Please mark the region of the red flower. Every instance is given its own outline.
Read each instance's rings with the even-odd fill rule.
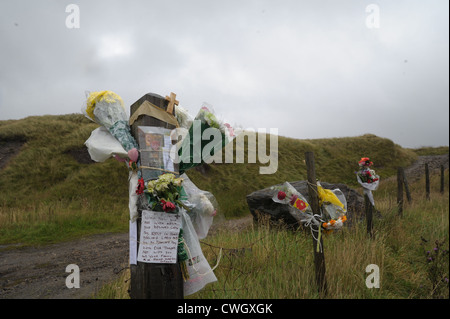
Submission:
[[[176,207],[172,202],[168,202],[163,199],[162,198],[161,202],[164,212],[170,212],[176,209]]]
[[[143,193],[145,188],[144,179],[142,178],[141,177],[138,181],[138,186],[136,192],[138,195]]]
[[[297,199],[295,203],[294,202],[293,206],[302,211],[306,209],[307,205],[303,200]]]
[[[286,193],[282,191],[279,191],[277,196],[279,200],[281,200],[285,199],[286,195]]]

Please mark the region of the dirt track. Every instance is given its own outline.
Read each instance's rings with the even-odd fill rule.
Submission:
[[[128,264],[128,234],[101,234],[70,242],[51,245],[39,248],[30,247],[15,249],[0,250],[0,298],[20,298],[33,299],[56,298],[73,299],[90,298],[105,282],[113,280],[117,276],[117,272]],[[71,273],[66,271],[66,265],[75,264],[79,266],[80,274],[80,288],[67,288],[66,279]]]
[[[119,276],[118,272],[128,266],[129,246],[128,233],[123,234],[105,234],[92,236],[79,240],[36,248],[31,247],[14,249],[14,247],[0,246],[0,299],[80,299],[91,298],[102,285],[113,280]],[[217,226],[213,225],[209,232],[212,233],[223,226],[228,230],[236,231],[251,224],[252,219],[250,215],[239,220],[232,220],[224,222]],[[66,279],[71,273],[65,271],[68,264],[77,264],[80,270],[80,288],[67,288]]]
[[[0,246],[0,299],[15,299],[26,298],[31,299],[54,298],[76,299],[89,298],[105,283],[118,277],[116,272],[128,265],[128,234],[102,234],[75,241],[51,245],[39,248],[17,248]],[[424,172],[424,163],[429,162],[430,171],[434,172],[439,169],[441,164],[448,168],[449,155],[429,156],[420,157],[416,163],[405,170],[407,177],[411,181],[422,176]],[[66,278],[70,273],[64,272],[68,264],[77,264],[80,269],[80,288],[74,288],[70,289],[66,287]],[[249,215],[241,220],[228,221],[223,227],[230,229],[239,229],[246,225],[250,224],[252,219]]]

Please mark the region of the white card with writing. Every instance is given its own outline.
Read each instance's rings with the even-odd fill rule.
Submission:
[[[140,236],[140,240],[137,260],[141,262],[152,263],[177,263],[177,255],[178,239],[181,226],[181,218],[179,214],[173,214],[164,212],[144,211],[142,213]]]

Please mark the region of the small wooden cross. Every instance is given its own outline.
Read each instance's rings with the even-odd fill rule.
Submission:
[[[174,105],[178,105],[180,101],[176,100],[176,94],[172,92],[171,91],[170,96],[171,97],[167,96],[164,98],[168,101],[169,101],[168,107],[167,108],[167,112],[171,114],[173,113],[173,111]]]

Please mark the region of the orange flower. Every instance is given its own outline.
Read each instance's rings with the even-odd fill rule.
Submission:
[[[331,226],[335,224],[336,222],[336,221],[332,219],[333,220],[329,220],[331,221],[329,222]]]
[[[341,217],[342,222],[345,222],[347,219],[346,215],[345,215]]]
[[[328,223],[324,223],[321,225],[325,228],[329,227],[328,226]]]

